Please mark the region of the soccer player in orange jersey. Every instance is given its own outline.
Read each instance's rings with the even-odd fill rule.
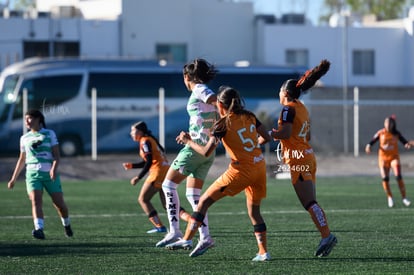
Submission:
[[[258,252],[252,261],[266,261],[271,259],[267,250],[266,225],[260,211],[261,200],[266,197],[266,166],[264,157],[259,143],[258,136],[262,136],[262,144],[271,140],[265,128],[252,112],[245,110],[243,102],[238,92],[231,87],[221,86],[217,98],[217,106],[221,119],[216,122],[213,132],[205,147],[193,141],[188,133],[182,132],[177,138],[177,142],[188,145],[201,154],[208,156],[214,151],[217,145],[221,141],[231,159],[228,169],[203,193],[188,225],[183,238],[166,246],[170,249],[189,249],[192,245],[192,240],[198,228],[202,223],[209,207],[219,200],[226,196],[233,196],[245,190],[248,212],[254,231],[258,245]],[[195,255],[190,253],[192,257],[202,255],[208,248]]]
[[[135,186],[148,172],[150,173],[143,184],[138,197],[138,202],[143,210],[148,216],[150,222],[153,224],[154,228],[146,232],[149,233],[162,233],[168,231],[161,221],[156,210],[151,202],[152,197],[158,193],[159,193],[160,199],[165,210],[165,197],[161,187],[164,179],[170,166],[165,154],[164,149],[159,143],[157,139],[152,135],[145,122],[139,121],[131,126],[130,136],[133,140],[139,143],[139,153],[142,161],[138,163],[133,163],[127,162],[122,164],[125,170],[138,168],[142,168],[139,174],[130,180],[131,185]],[[187,221],[190,215],[182,208],[180,210],[180,217]]]
[[[280,102],[283,107],[278,122],[278,129],[273,129],[270,133],[275,140],[280,140],[284,162],[291,175],[291,180],[295,191],[302,205],[309,213],[313,221],[320,232],[322,238],[314,256],[320,257],[329,255],[332,249],[337,244],[337,239],[330,231],[325,213],[316,200],[316,159],[312,148],[309,143],[310,137],[310,121],[308,112],[305,106],[299,99],[300,95],[313,87],[317,80],[325,74],[329,70],[330,64],[328,60],[323,60],[318,66],[306,72],[299,80],[295,79],[286,80],[281,87],[279,94]]]
[[[365,150],[367,154],[371,154],[371,147],[379,140],[378,158],[378,162],[382,179],[382,186],[387,196],[388,204],[390,208],[394,206],[394,202],[389,182],[390,169],[392,168],[394,175],[396,178],[401,195],[403,204],[408,207],[411,203],[406,197],[406,191],[404,182],[402,178],[401,167],[398,145],[399,140],[408,150],[411,146],[410,142],[406,140],[396,128],[396,123],[395,116],[385,117],[384,128],[383,128],[376,132],[371,141],[366,145]]]

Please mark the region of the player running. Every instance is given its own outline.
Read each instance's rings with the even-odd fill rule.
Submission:
[[[173,162],[162,185],[162,188],[165,195],[167,208],[167,214],[169,222],[169,233],[160,241],[156,245],[156,247],[164,247],[182,237],[182,233],[179,227],[179,214],[177,210],[180,208],[180,202],[177,190],[178,185],[186,178],[186,196],[193,210],[197,209],[197,205],[199,201],[202,187],[209,170],[213,163],[215,156],[215,151],[207,157],[200,154],[189,146],[185,146],[179,153]],[[189,122],[189,132],[193,141],[201,145],[206,145],[212,128],[217,116],[216,106],[216,94],[206,84],[216,76],[217,71],[214,66],[203,59],[196,59],[184,65],[183,72],[183,80],[187,90],[191,93],[187,105],[187,111],[190,117]],[[214,241],[211,237],[209,231],[207,214],[200,229],[200,239],[196,248],[191,252],[196,255],[201,251],[210,247],[214,246]]]
[[[303,207],[308,211],[322,238],[314,256],[322,257],[329,255],[332,249],[337,243],[337,238],[330,231],[325,213],[316,200],[316,161],[313,149],[309,143],[310,137],[310,121],[308,112],[305,106],[298,98],[309,89],[329,70],[330,64],[328,60],[322,60],[320,65],[306,72],[299,80],[295,79],[290,79],[284,82],[279,91],[279,98],[280,102],[283,107],[278,122],[278,129],[273,129],[270,133],[275,140],[280,140],[282,147],[282,154],[284,162],[291,175],[291,181],[295,191]]]
[[[213,153],[219,142],[221,141],[231,159],[228,169],[203,193],[187,227],[184,237],[176,242],[165,246],[170,249],[189,249],[192,245],[192,239],[203,221],[209,207],[226,196],[234,196],[244,190],[248,212],[254,231],[258,245],[258,252],[252,261],[266,261],[271,259],[267,249],[266,225],[260,211],[261,200],[266,197],[266,167],[265,160],[259,145],[258,135],[263,136],[261,144],[271,140],[265,128],[253,113],[244,109],[244,104],[238,92],[231,87],[221,86],[219,90],[217,105],[221,119],[216,124],[213,132],[205,146],[201,145],[194,141],[188,133],[182,132],[177,138],[178,142],[185,144],[206,157]],[[207,252],[208,246],[197,254],[190,254],[191,258]]]
[[[411,145],[409,141],[407,141],[397,129],[395,116],[392,116],[385,118],[384,127],[376,132],[371,141],[366,145],[365,150],[366,154],[371,154],[371,147],[379,140],[378,157],[378,161],[380,172],[382,179],[382,185],[386,195],[387,195],[388,205],[391,209],[394,205],[394,202],[389,182],[390,169],[392,168],[394,175],[396,178],[402,199],[403,204],[408,207],[412,203],[406,197],[406,191],[404,182],[402,176],[400,159],[398,147],[398,140],[402,143],[406,149],[410,149]]]
[[[139,153],[142,161],[138,163],[123,163],[123,167],[127,170],[131,169],[142,168],[139,174],[130,180],[131,185],[135,186],[149,171],[149,174],[142,186],[140,193],[138,197],[138,202],[143,210],[148,216],[149,221],[153,224],[154,228],[146,232],[149,233],[162,233],[168,231],[161,221],[156,210],[150,200],[158,193],[162,204],[165,210],[165,198],[161,188],[162,183],[170,166],[166,157],[164,149],[157,139],[152,135],[145,122],[139,121],[131,126],[130,136],[133,140],[139,143]],[[182,208],[180,210],[180,216],[187,221],[190,215]]]

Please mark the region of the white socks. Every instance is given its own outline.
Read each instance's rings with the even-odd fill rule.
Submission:
[[[187,199],[192,207],[193,211],[196,211],[199,200],[200,199],[201,189],[193,188],[187,188],[186,191],[186,195]],[[206,237],[210,237],[209,236],[208,217],[206,212],[206,214],[203,223],[199,228],[198,230],[200,235],[200,240],[204,240]]]
[[[167,214],[168,219],[170,228],[169,227],[169,232],[172,233],[180,232],[179,225],[180,218],[179,217],[180,201],[177,190],[177,184],[171,181],[166,179],[163,183],[162,186],[163,191],[165,195],[166,202]]]

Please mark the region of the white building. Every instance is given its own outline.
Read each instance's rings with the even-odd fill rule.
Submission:
[[[0,20],[0,28],[2,35],[0,39],[0,68],[29,56],[66,55],[114,57],[119,56],[147,59],[165,59],[171,62],[183,62],[196,57],[203,57],[216,64],[229,64],[242,60],[255,64],[302,65],[310,67],[318,64],[321,59],[329,59],[332,64],[332,72],[324,77],[325,86],[340,87],[346,82],[350,86],[414,87],[414,15],[409,16],[397,24],[385,25],[336,27],[322,26],[313,26],[299,15],[292,14],[280,19],[269,16],[258,16],[254,14],[252,3],[214,0],[182,0],[178,1],[160,0],[111,0],[112,7],[107,0],[84,1],[76,0],[60,1],[60,7],[52,6],[57,1],[39,0],[37,4],[39,10],[26,15],[4,12]],[[110,14],[103,8],[104,1],[109,6]]]

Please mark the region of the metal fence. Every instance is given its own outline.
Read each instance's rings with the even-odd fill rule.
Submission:
[[[346,153],[357,155],[364,150],[365,146],[379,129],[383,128],[385,118],[391,115],[396,115],[397,128],[407,140],[414,140],[414,87],[410,88],[369,88],[354,88],[344,95],[341,89],[325,88],[321,88],[315,89],[310,92],[310,99],[305,102],[308,107],[311,118],[311,142],[316,151],[329,154]],[[358,94],[358,98],[354,99],[354,91],[356,90]]]

